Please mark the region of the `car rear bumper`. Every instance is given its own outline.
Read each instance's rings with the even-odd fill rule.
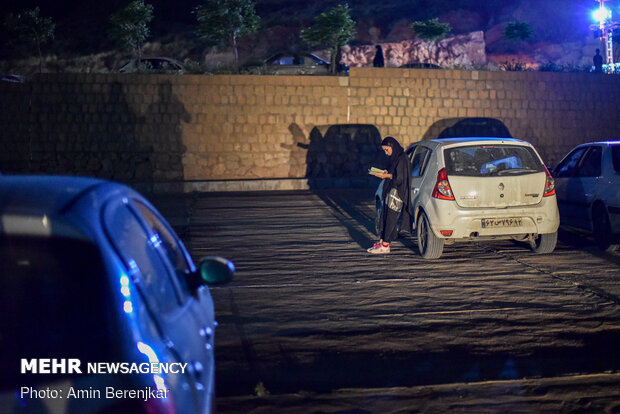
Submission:
[[[522,235],[527,234],[544,234],[557,232],[560,221],[556,200],[554,196],[543,198],[541,202],[535,206],[513,207],[498,209],[462,209],[453,201],[433,199],[423,207],[429,218],[433,232],[437,237],[455,239],[476,237]],[[483,219],[493,219],[494,223],[489,226],[483,225]],[[446,235],[448,231],[452,231],[451,235]]]

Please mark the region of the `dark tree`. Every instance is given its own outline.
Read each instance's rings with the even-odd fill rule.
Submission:
[[[238,45],[239,38],[245,35],[253,33],[258,30],[260,23],[260,18],[256,15],[254,2],[251,0],[204,0],[202,4],[198,6],[194,10],[198,23],[197,34],[200,39],[210,42],[224,42],[233,47],[235,59],[235,66],[237,69],[239,64]]]
[[[421,39],[430,41],[442,39],[451,31],[451,27],[449,23],[440,23],[436,17],[435,19],[431,19],[424,22],[420,21],[413,22],[410,27],[415,33],[417,37]]]
[[[528,23],[522,22],[514,21],[509,23],[508,23],[503,32],[504,37],[508,40],[513,42],[517,42],[524,41],[532,37],[533,33],[532,27]]]
[[[5,18],[5,27],[11,32],[15,33],[20,41],[28,45],[36,45],[39,58],[39,68],[42,73],[42,55],[41,46],[54,38],[55,25],[51,18],[39,16],[40,10],[38,6],[33,9],[27,9],[15,15],[11,13]]]
[[[150,35],[149,23],[153,18],[153,13],[154,7],[150,4],[145,4],[143,0],[135,0],[122,9],[117,12],[110,17],[111,28],[110,29],[110,36],[121,49],[137,51],[137,55],[139,62],[142,56],[142,47],[145,41]]]
[[[340,48],[348,43],[355,35],[355,24],[350,15],[350,10],[348,4],[343,4],[335,7],[329,11],[316,16],[313,27],[302,30],[300,35],[303,41],[312,46],[324,45],[330,48],[330,66],[331,72],[335,74],[339,63],[338,61]]]

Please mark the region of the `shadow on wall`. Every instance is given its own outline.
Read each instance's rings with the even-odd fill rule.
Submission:
[[[146,111],[136,124],[135,139],[139,142],[141,167],[135,169],[135,180],[140,181],[176,181],[183,180],[184,174],[182,158],[186,148],[183,143],[181,124],[191,122],[191,117],[184,105],[174,94],[170,82],[163,82],[158,85],[158,91],[154,102],[150,104]]]
[[[499,120],[494,118],[477,118],[451,118],[443,119],[434,123],[427,131],[424,136],[423,140],[460,137],[495,137],[508,138],[512,136],[505,124]]]
[[[333,125],[313,128],[307,139],[300,133],[301,129],[295,123],[288,127],[296,141],[296,146],[306,150],[305,159],[306,175],[310,189],[334,187],[368,187],[376,185],[376,178],[369,176],[367,172],[369,168],[373,166],[383,168],[387,165],[387,160],[380,146],[382,137],[376,127],[372,125]],[[305,139],[300,142],[301,137]]]
[[[81,175],[114,180],[130,183],[143,183],[148,184],[158,181],[183,180],[182,156],[185,150],[182,140],[181,122],[189,122],[191,117],[180,100],[173,94],[170,82],[161,82],[143,112],[139,113],[131,103],[136,101],[136,97],[132,96],[133,86],[115,82],[102,85],[100,90],[81,98],[73,92],[60,92],[55,103],[38,101],[35,93],[34,104],[40,112],[49,114],[47,123],[31,124],[32,149],[30,154],[29,171],[47,174],[60,174]],[[84,99],[94,102],[85,113]]]

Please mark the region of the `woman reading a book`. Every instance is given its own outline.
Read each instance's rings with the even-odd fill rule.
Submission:
[[[398,220],[401,216],[401,226],[405,231],[412,231],[413,215],[410,192],[411,164],[400,143],[394,137],[386,137],[381,144],[383,150],[388,157],[389,161],[389,168],[380,172],[371,171],[370,173],[384,180],[382,193],[383,205],[381,213],[380,240],[367,250],[369,253],[378,254],[390,253],[390,242],[398,237]]]

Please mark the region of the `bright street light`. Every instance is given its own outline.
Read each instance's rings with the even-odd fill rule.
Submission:
[[[598,22],[603,22],[606,20],[611,19],[611,10],[610,10],[606,8],[602,7],[593,11],[592,14],[593,19]]]

